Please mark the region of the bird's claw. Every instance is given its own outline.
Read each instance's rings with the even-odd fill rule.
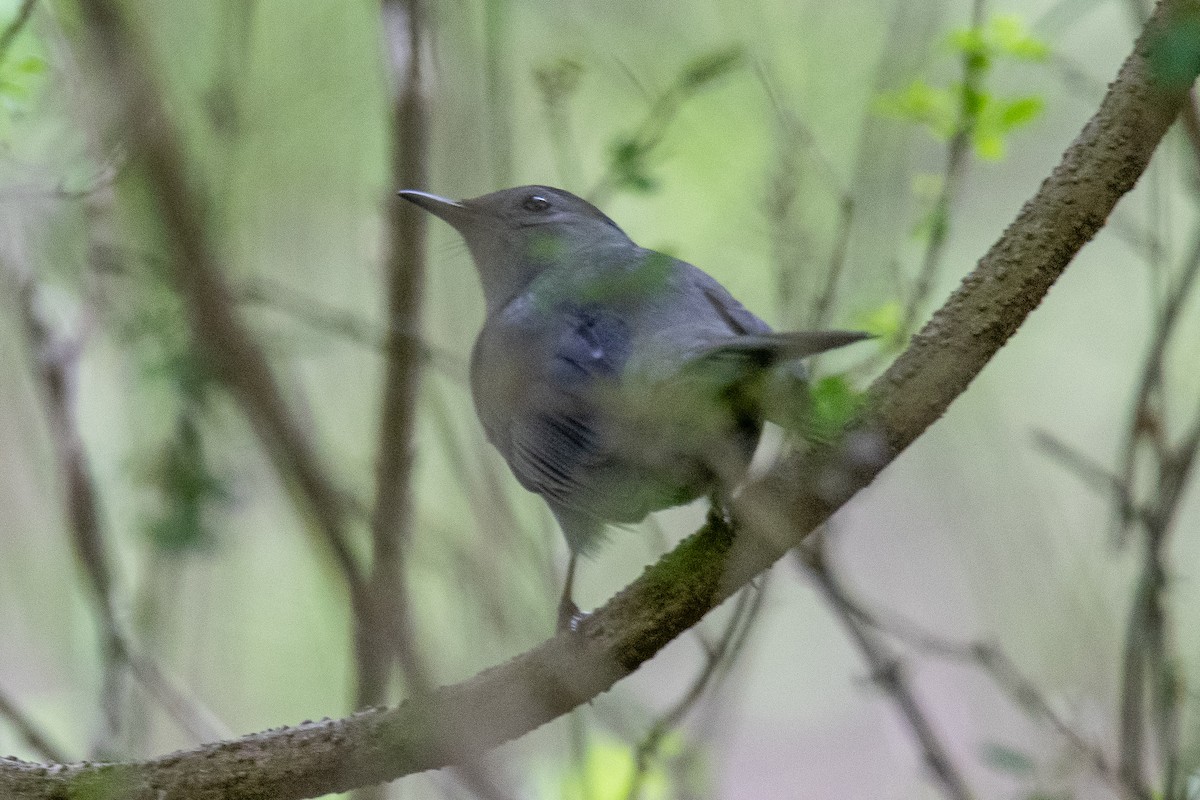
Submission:
[[[573,601],[564,598],[558,608],[556,626],[556,632],[569,631],[573,633],[578,633],[581,624],[590,614],[581,611]]]

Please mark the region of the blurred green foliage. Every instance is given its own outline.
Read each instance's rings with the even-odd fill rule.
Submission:
[[[12,28],[19,20],[15,18],[0,21],[0,32],[8,35],[8,41],[0,41],[0,144],[11,142],[14,131],[14,122],[28,112],[39,91],[45,84],[47,65],[44,48],[38,37],[29,32],[27,24],[18,29]]]
[[[1006,59],[1039,62],[1044,61],[1050,53],[1047,45],[1028,34],[1020,18],[1008,14],[991,17],[981,28],[964,28],[954,32],[946,39],[946,54],[964,62],[966,71],[978,73],[976,81],[962,81],[938,87],[918,78],[901,90],[882,94],[877,98],[876,109],[879,113],[921,125],[936,137],[948,140],[964,130],[970,135],[972,145],[979,158],[999,161],[1006,153],[1006,136],[1034,121],[1044,111],[1045,99],[1036,95],[1002,97],[985,90],[985,80],[998,63]]]
[[[658,180],[654,177],[650,157],[660,144],[670,125],[682,111],[684,105],[698,93],[743,65],[745,60],[745,50],[740,44],[721,48],[702,55],[686,63],[672,82],[651,103],[646,119],[635,132],[617,137],[610,145],[608,166],[610,179],[616,188],[639,193],[653,192],[658,186]]]

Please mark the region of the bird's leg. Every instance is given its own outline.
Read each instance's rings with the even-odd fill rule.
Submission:
[[[710,496],[710,507],[707,517],[708,524],[714,526],[729,527],[733,521],[732,507],[728,497],[721,490],[714,490]]]
[[[569,561],[562,594],[558,606],[557,614],[556,631],[569,630],[573,631],[577,630],[579,624],[587,615],[580,611],[572,598],[574,576],[577,562],[577,554],[572,550]]]

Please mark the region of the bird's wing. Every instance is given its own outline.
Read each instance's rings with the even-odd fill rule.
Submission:
[[[771,329],[766,323],[747,309],[721,284],[705,272],[685,262],[681,262],[687,270],[688,276],[694,287],[711,309],[724,323],[733,334],[740,335],[768,334]],[[694,309],[698,313],[702,313],[700,309]]]
[[[509,464],[524,486],[567,508],[584,506],[595,488],[588,483],[588,472],[604,463],[608,455],[604,440],[605,414],[595,398],[606,382],[617,379],[628,356],[631,342],[628,327],[617,315],[599,308],[582,308],[563,313],[551,332],[548,358],[539,365],[527,391],[523,408],[514,413],[509,428]]]

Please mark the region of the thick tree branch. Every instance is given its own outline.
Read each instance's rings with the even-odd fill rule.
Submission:
[[[716,520],[688,539],[585,621],[577,633],[565,632],[502,665],[486,670],[470,680],[409,699],[399,707],[266,732],[144,762],[116,764],[78,764],[55,769],[0,758],[0,795],[17,800],[81,797],[137,800],[302,799],[447,765],[449,759],[467,757],[520,736],[607,690],[786,552],[864,485],[943,413],[1036,306],[1079,249],[1101,228],[1116,203],[1134,185],[1185,99],[1186,87],[1172,91],[1151,84],[1146,58],[1149,45],[1169,14],[1196,9],[1194,0],[1163,0],[1098,110],[1050,176],[968,278],[869,393],[869,412],[862,428],[877,430],[888,443],[888,456],[876,462],[854,458],[826,462],[819,492],[794,463],[785,464],[745,491],[746,502],[738,504],[748,527],[756,532],[787,530],[777,537],[734,537],[732,529]],[[830,468],[852,465],[841,485],[827,480]],[[850,450],[868,438],[850,436]]]

